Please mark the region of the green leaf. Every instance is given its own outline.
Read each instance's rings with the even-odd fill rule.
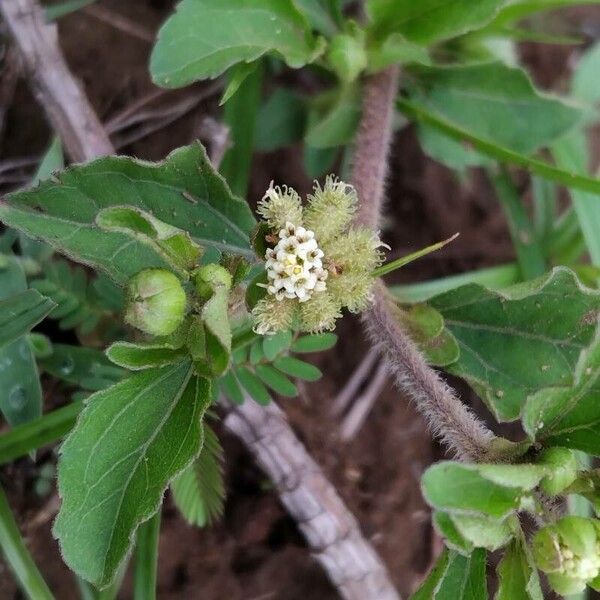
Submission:
[[[309,114],[305,141],[308,146],[318,149],[325,149],[340,146],[350,143],[353,139],[358,126],[361,113],[360,94],[359,88],[355,85],[346,87],[335,94],[325,92],[316,98]]]
[[[250,4],[244,0],[183,0],[177,7],[176,12],[162,26],[150,60],[150,70],[155,84],[164,87],[180,87],[198,80],[216,77],[237,63],[254,61],[266,54],[274,53],[293,68],[299,68],[315,59],[322,50],[322,43],[312,36],[302,15],[290,0],[255,0]]]
[[[291,347],[292,352],[301,353],[309,353],[325,351],[334,347],[338,340],[338,336],[332,333],[323,333],[321,334],[314,334],[301,337],[294,342]]]
[[[254,401],[261,405],[268,405],[271,401],[271,397],[267,389],[259,378],[246,367],[237,367],[234,371],[236,377],[239,382]]]
[[[487,600],[486,565],[486,551],[482,549],[476,549],[467,558],[456,552],[446,550],[438,560],[431,574],[418,591],[412,596],[410,600]]]
[[[219,379],[219,386],[221,391],[225,397],[235,404],[240,405],[244,403],[244,395],[235,377],[231,371],[230,371]]]
[[[78,575],[102,588],[111,582],[130,549],[137,527],[155,513],[170,480],[189,464],[200,450],[202,442],[201,417],[210,401],[210,385],[208,381],[194,377],[189,362],[176,365],[145,371],[94,395],[88,399],[75,427],[61,448],[58,477],[62,505],[54,527],[54,534],[58,538],[64,560]]]
[[[305,143],[303,150],[303,158],[304,168],[308,177],[315,179],[331,171],[340,153],[338,147],[320,148],[313,147]]]
[[[229,130],[231,146],[225,153],[221,164],[220,171],[231,187],[233,193],[241,197],[246,197],[249,182],[252,163],[252,152],[256,127],[257,115],[262,94],[262,88],[264,68],[261,62],[245,78],[234,97],[225,105],[224,114],[224,121]]]
[[[156,367],[160,367],[175,363],[180,361],[185,353],[183,349],[176,349],[170,346],[162,344],[139,344],[122,341],[113,343],[105,352],[110,361],[123,368],[136,371]]]
[[[368,50],[368,72],[375,73],[384,69],[393,64],[420,64],[429,65],[431,62],[427,49],[423,46],[407,40],[401,35],[397,33],[393,33],[384,39],[382,43],[375,45]]]
[[[253,63],[241,63],[232,67],[230,74],[229,74],[227,86],[222,95],[219,105],[222,106],[226,104],[236,93],[245,80],[252,74],[260,63],[257,62]]]
[[[491,140],[472,133],[469,129],[460,126],[445,118],[418,105],[401,98],[397,103],[398,108],[408,117],[432,126],[452,139],[467,142],[480,152],[504,163],[511,164],[521,167],[531,173],[536,174],[550,181],[556,182],[571,188],[600,194],[600,180],[588,177],[584,174],[559,168],[541,160],[535,159],[514,151]]]
[[[289,349],[292,342],[292,335],[291,331],[283,331],[271,336],[264,336],[262,343],[264,354],[268,361],[272,361],[281,353]]]
[[[9,463],[18,458],[25,456],[38,449],[59,440],[71,430],[82,407],[82,403],[78,401],[70,403],[26,424],[20,425],[1,435],[0,436],[0,465]]]
[[[261,362],[265,357],[262,345],[262,340],[257,340],[251,345],[249,355],[249,360],[251,365],[255,365]]]
[[[99,227],[110,232],[120,232],[154,248],[158,254],[161,254],[172,268],[185,276],[186,271],[194,267],[202,253],[202,248],[192,240],[187,232],[167,224],[157,219],[150,214],[136,208],[127,206],[113,206],[100,211],[96,218],[96,222]]]
[[[63,381],[89,391],[97,391],[109,387],[124,377],[125,371],[111,363],[102,351],[92,348],[62,344],[52,344],[52,354],[46,358],[39,360],[40,367],[51,375]]]
[[[326,36],[331,37],[338,31],[343,19],[341,9],[341,0],[293,0],[296,5],[308,19],[313,28]]]
[[[18,322],[8,323],[7,339],[0,339],[0,410],[9,424],[15,426],[38,418],[42,411],[42,393],[35,358],[25,335],[16,338],[15,334],[26,324],[40,320],[40,303],[45,302],[44,313],[52,305],[50,301],[45,301],[40,297],[37,301],[37,313],[29,316],[20,312],[22,308],[12,306],[20,318]],[[0,270],[0,299],[19,297],[28,289],[25,274],[15,257],[6,257],[6,264]],[[11,316],[1,314],[0,321],[4,321]],[[5,343],[10,336],[14,341]],[[11,300],[8,307],[10,310]]]
[[[318,368],[313,365],[292,357],[284,356],[276,359],[273,364],[278,370],[290,376],[312,382],[319,380],[322,376],[322,372]]]
[[[467,515],[449,514],[449,517],[462,537],[475,547],[480,548],[484,548],[490,551],[494,551],[506,545],[513,535],[509,519],[502,520],[474,515]]]
[[[129,158],[110,156],[70,168],[57,175],[55,179],[41,183],[35,190],[18,192],[7,197],[6,201],[0,203],[0,219],[31,236],[41,239],[75,260],[105,272],[122,285],[142,269],[153,267],[169,268],[164,258],[151,247],[120,232],[107,232],[97,226],[96,217],[102,209],[121,205],[125,199],[129,206],[143,210],[163,222],[188,232],[197,243],[215,250],[253,257],[249,242],[249,234],[255,222],[248,205],[232,195],[223,179],[214,171],[201,144],[177,149],[162,163],[148,163]]]
[[[492,517],[498,519],[504,518],[520,507],[523,497],[528,495],[538,484],[546,472],[544,467],[533,465],[473,465],[447,461],[443,461],[428,468],[422,478],[422,487],[425,498],[430,505],[439,510],[470,516],[476,515]]]
[[[409,94],[411,101],[467,130],[473,134],[520,153],[529,154],[553,141],[580,122],[583,113],[555,98],[539,93],[523,70],[511,67],[499,62],[438,67],[414,67],[416,81],[410,86]]]
[[[597,314],[600,309],[600,293],[584,287],[577,279],[573,272],[565,268],[557,268],[544,278],[514,286],[502,292],[492,291],[475,284],[467,285],[438,296],[430,301],[431,305],[443,315],[447,329],[456,337],[461,350],[459,360],[448,367],[448,371],[467,380],[482,397],[499,420],[514,420],[518,417],[527,396],[540,389],[552,386],[568,386],[574,384],[573,372],[580,353],[593,339]]]
[[[571,83],[572,95],[581,100],[593,104],[600,102],[600,82],[597,76],[600,65],[600,43],[597,43],[586,52],[579,58]]]
[[[133,583],[134,593],[133,600],[156,600],[157,567],[161,519],[162,515],[159,509],[156,514],[147,521],[141,524],[137,532],[134,557],[134,568]]]
[[[50,314],[50,318],[59,320],[59,328],[64,329],[79,327],[82,334],[87,334],[94,329],[103,315],[108,314],[94,289],[90,287],[85,271],[80,267],[73,267],[63,260],[56,260],[44,265],[43,278],[36,279],[31,282],[30,286],[50,298],[57,305]]]
[[[298,390],[296,386],[283,375],[272,367],[268,365],[257,365],[254,370],[258,376],[266,385],[279,394],[286,397],[296,397],[298,394]]]
[[[29,331],[51,312],[55,305],[51,300],[43,296],[33,288],[10,296],[10,297],[0,300],[0,348],[5,345],[14,341]]]
[[[498,589],[494,600],[544,600],[537,571],[526,545],[522,539],[514,539],[507,549],[497,568],[498,582]]]
[[[540,390],[528,398],[523,413],[523,426],[531,438],[539,441],[545,445],[558,445],[581,450],[594,455],[600,455],[600,334],[597,333],[592,345],[582,351],[574,371],[573,387],[557,387]]]
[[[444,540],[445,545],[449,548],[458,552],[463,555],[468,556],[474,549],[474,545],[469,541],[463,537],[455,525],[450,514],[442,511],[435,511],[432,516],[432,523],[436,531]]]
[[[413,0],[368,0],[366,6],[374,35],[381,37],[387,33],[398,32],[411,41],[427,44],[460,35],[483,26],[492,20],[506,0],[479,0],[475,3],[471,0],[447,0],[443,2],[436,0],[421,0],[417,3]]]
[[[171,482],[171,489],[175,503],[184,518],[189,524],[204,527],[220,517],[223,513],[225,494],[225,485],[223,479],[223,469],[224,453],[217,436],[211,428],[204,424],[204,443],[198,458],[194,461]]]
[[[306,101],[300,96],[287,88],[277,88],[261,107],[258,112],[255,131],[254,144],[257,151],[264,152],[271,152],[301,140],[305,130],[307,115],[307,108]]]

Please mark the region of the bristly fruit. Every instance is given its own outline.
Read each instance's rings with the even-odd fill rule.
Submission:
[[[184,317],[186,306],[186,294],[178,278],[172,273],[163,269],[147,269],[138,273],[130,280],[127,290],[127,304],[125,312],[125,322],[151,335],[160,336],[172,334],[182,322]]]

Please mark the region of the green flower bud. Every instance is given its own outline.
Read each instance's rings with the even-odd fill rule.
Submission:
[[[548,466],[552,472],[542,479],[540,486],[543,491],[549,495],[553,496],[559,494],[576,480],[578,468],[577,461],[574,452],[566,448],[553,447],[546,450],[539,456],[539,463]]]
[[[274,230],[278,230],[284,228],[287,222],[291,222],[298,226],[302,225],[302,206],[300,197],[294,189],[288,186],[276,187],[272,183],[262,199],[258,204],[257,212],[268,225]]]
[[[161,269],[146,269],[135,275],[129,282],[127,292],[127,303],[125,313],[125,321],[131,325],[149,334],[157,336],[169,335],[174,332],[184,319],[186,303],[186,294],[178,278],[171,272]]]
[[[257,302],[252,310],[252,314],[254,321],[254,331],[260,335],[272,335],[278,332],[291,329],[295,317],[297,313],[297,302],[290,299],[277,300],[274,296],[267,296]]]
[[[355,189],[350,185],[339,180],[333,176],[327,176],[325,184],[323,188],[316,182],[312,194],[308,196],[308,205],[305,209],[304,214],[305,226],[313,231],[321,244],[343,233],[352,220],[356,211],[357,203],[357,195]]]
[[[319,333],[328,330],[333,330],[337,319],[341,317],[341,305],[333,297],[329,292],[320,292],[314,294],[310,300],[300,304],[300,321],[302,330],[311,333]]]
[[[194,272],[193,279],[197,294],[201,299],[205,300],[211,297],[216,287],[223,287],[227,290],[231,289],[233,278],[226,268],[218,264],[208,264],[198,269]]]
[[[343,306],[347,308],[350,312],[357,313],[367,309],[370,305],[371,301],[371,293],[374,282],[374,278],[368,273],[360,273],[344,272],[338,275],[331,275],[327,281],[327,288],[331,295]]]
[[[360,227],[352,229],[346,234],[338,237],[323,247],[326,257],[344,272],[364,273],[369,274],[382,263],[384,257],[381,249],[382,243],[374,232],[365,228]]]
[[[591,519],[573,516],[568,516],[562,518],[554,524],[540,529],[533,538],[533,554],[537,567],[549,574],[548,579],[552,586],[558,593],[565,594],[581,591],[586,584],[597,579],[600,573],[600,544],[599,537],[600,529],[597,522]]]
[[[341,80],[349,83],[354,81],[367,67],[367,57],[364,45],[364,41],[348,34],[338,34],[331,40],[327,57],[331,65]]]

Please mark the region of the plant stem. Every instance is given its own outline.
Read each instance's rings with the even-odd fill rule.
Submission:
[[[161,518],[161,510],[159,509],[156,514],[138,528],[135,556],[134,589],[134,600],[154,600],[156,596],[157,562],[158,554],[158,547]]]
[[[505,213],[523,279],[528,280],[543,275],[546,270],[545,259],[536,234],[514,185],[509,175],[501,166],[496,174],[489,169],[488,174]]]
[[[53,596],[28,551],[22,538],[3,489],[0,486],[0,546],[7,562],[10,566],[18,581],[21,588],[27,596],[33,600],[53,600]]]
[[[363,314],[363,324],[374,346],[378,347],[399,387],[414,401],[417,408],[426,419],[432,431],[441,438],[460,459],[471,461],[492,460],[492,447],[496,438],[456,396],[452,390],[426,362],[420,351],[402,326],[398,313],[399,309],[382,283],[378,281],[374,287],[374,306]],[[398,68],[391,67],[373,76],[366,82],[363,101],[363,112],[356,141],[352,182],[358,193],[359,201],[358,222],[373,229],[378,229],[382,210],[388,153],[391,140],[392,121],[398,78]]]

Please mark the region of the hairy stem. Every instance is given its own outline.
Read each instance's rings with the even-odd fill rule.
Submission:
[[[374,302],[372,308],[363,314],[363,323],[372,343],[379,348],[386,361],[398,387],[414,401],[417,408],[426,419],[432,432],[442,440],[458,458],[467,461],[493,460],[491,449],[495,437],[457,397],[452,390],[426,362],[423,356],[401,324],[398,314],[399,309],[389,295],[383,283],[379,282],[374,287]],[[366,82],[363,100],[363,112],[355,147],[352,181],[357,190],[360,201],[357,222],[374,229],[379,227],[385,191],[394,104],[398,83],[398,68],[392,67],[373,76]]]

